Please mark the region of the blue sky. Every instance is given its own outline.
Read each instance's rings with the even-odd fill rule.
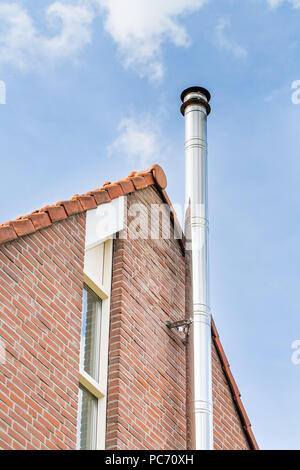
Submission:
[[[299,408],[300,365],[292,364],[292,343],[300,338],[300,249],[300,213],[300,105],[292,103],[292,83],[300,78],[300,0],[127,0],[89,0],[83,1],[17,0],[0,2],[0,79],[6,83],[6,104],[0,106],[1,203],[0,222],[5,222],[42,206],[99,187],[105,181],[123,177],[133,170],[146,169],[154,163],[162,164],[168,178],[168,192],[173,203],[184,204],[184,123],[179,111],[181,91],[188,86],[199,85],[207,87],[212,93],[212,112],[209,118],[209,195],[210,217],[211,305],[223,344],[260,446],[265,449],[300,449]]]

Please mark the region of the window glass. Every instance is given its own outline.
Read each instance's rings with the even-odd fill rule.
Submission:
[[[81,350],[80,367],[94,379],[98,382],[99,380],[100,342],[102,301],[88,288],[85,286],[83,296],[82,330],[81,333]]]
[[[78,421],[77,428],[77,449],[86,450],[92,450],[96,448],[97,419],[97,415],[98,399],[85,389],[84,387],[80,386],[79,389]]]

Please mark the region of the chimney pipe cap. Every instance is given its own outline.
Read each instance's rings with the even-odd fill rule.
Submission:
[[[184,101],[184,99],[187,94],[195,92],[198,92],[202,94],[207,98],[207,102],[209,102],[211,98],[211,96],[210,92],[206,89],[202,87],[197,86],[193,86],[186,89],[181,93],[181,99],[183,103]]]

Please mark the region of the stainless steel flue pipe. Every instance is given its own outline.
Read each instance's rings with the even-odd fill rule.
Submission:
[[[196,450],[213,450],[213,417],[212,394],[211,347],[211,316],[209,302],[209,279],[208,236],[209,227],[208,216],[207,183],[207,117],[210,112],[210,93],[202,87],[192,87],[183,91],[181,96],[182,102],[181,111],[185,118],[185,148],[186,170],[185,190],[186,210],[186,228],[185,226],[187,249],[191,250],[192,312],[189,351],[188,358],[190,362],[188,370],[191,376],[189,381],[191,385],[190,396],[192,413],[190,425],[191,447]]]

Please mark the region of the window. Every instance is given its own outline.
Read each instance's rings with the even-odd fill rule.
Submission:
[[[82,317],[80,363],[78,413],[77,436],[77,448],[85,450],[98,449],[105,449],[106,408],[108,353],[109,321],[110,292],[112,259],[112,239],[86,250],[85,256],[83,304]]]

